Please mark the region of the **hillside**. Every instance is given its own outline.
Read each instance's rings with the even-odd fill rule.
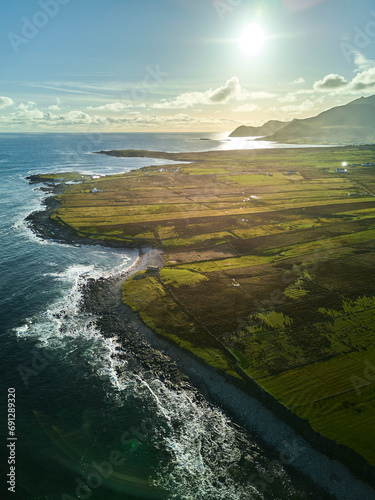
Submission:
[[[332,144],[367,144],[375,142],[375,95],[366,98],[362,97],[345,105],[332,108],[319,114],[317,116],[305,119],[296,119],[262,138],[262,140],[266,140],[285,143]]]
[[[234,130],[228,137],[256,137],[269,135],[274,133],[285,126],[288,122],[284,122],[276,120],[270,120],[263,125],[258,127],[254,126],[241,126]]]

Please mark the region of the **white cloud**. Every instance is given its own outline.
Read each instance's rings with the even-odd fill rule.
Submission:
[[[275,97],[276,97],[276,95],[265,91],[258,91],[254,92],[249,92],[248,94],[248,98],[256,100],[271,99]]]
[[[57,120],[65,122],[71,125],[72,124],[90,124],[94,122],[95,118],[82,111],[78,110],[73,110],[61,115],[58,115],[56,118]]]
[[[20,119],[28,121],[26,120],[37,120],[43,118],[44,115],[42,111],[36,109],[36,103],[32,101],[29,101],[29,102],[25,104],[23,103],[19,104],[16,109],[19,110],[15,113],[11,115],[14,116]]]
[[[86,109],[90,110],[111,111],[115,112],[119,112],[123,110],[133,108],[133,107],[144,108],[146,107],[145,103],[138,103],[140,104],[135,103],[113,102],[107,104],[95,107],[89,107]]]
[[[308,99],[303,102],[299,104],[282,106],[280,109],[281,111],[286,113],[301,114],[313,108],[316,104],[316,103]]]
[[[76,81],[65,81],[61,82],[57,81],[47,81],[45,82],[32,82],[28,83],[28,87],[47,89],[56,91],[60,93],[63,92],[76,94],[80,94],[112,97],[114,93],[120,92],[124,90],[124,86],[122,82],[110,82],[103,84],[89,84]]]
[[[351,81],[347,81],[343,76],[336,74],[332,74],[325,76],[322,80],[315,82],[313,86],[314,90],[322,92],[341,93],[353,94],[367,92],[373,92],[375,89],[375,61],[367,59],[361,52],[357,51],[354,55],[354,62],[357,67],[355,71],[356,75]]]
[[[249,93],[242,88],[237,77],[234,76],[226,82],[223,86],[216,89],[212,89],[202,92],[190,92],[184,93],[171,100],[163,99],[158,103],[155,103],[152,107],[155,109],[185,109],[193,106],[197,104],[202,105],[222,104],[232,100],[243,100],[249,97]]]
[[[138,113],[137,116],[117,117],[110,117],[106,119],[106,123],[120,127],[124,125],[128,125],[132,127],[149,126],[161,126],[165,125],[169,126],[171,125],[175,126],[196,125],[200,126],[215,125],[219,125],[233,123],[231,120],[210,118],[200,118],[183,113],[179,113],[165,116],[145,114]]]
[[[244,104],[242,105],[237,107],[232,110],[234,112],[251,112],[257,109],[258,109],[258,105],[254,104]]]
[[[375,66],[374,66],[356,75],[350,84],[350,88],[354,91],[365,91],[367,90],[372,92],[375,88]]]
[[[8,116],[1,122],[16,125],[21,125],[25,127],[30,126],[49,126],[53,125],[57,127],[61,126],[88,125],[104,123],[106,119],[98,116],[92,116],[80,110],[74,110],[61,114],[51,112],[59,109],[60,100],[57,100],[57,104],[48,107],[48,111],[44,112],[36,107],[36,103],[32,101],[20,104],[16,107],[16,111]]]
[[[354,61],[355,65],[359,68],[355,71],[358,72],[370,69],[375,66],[375,61],[367,59],[363,54],[358,51],[354,55]]]
[[[323,80],[316,81],[313,86],[314,90],[319,91],[329,91],[336,90],[340,88],[344,87],[349,84],[348,83],[343,76],[336,74],[329,74],[323,78]]]
[[[297,85],[305,83],[305,79],[301,77],[298,78],[292,82],[292,85]]]
[[[56,104],[54,105],[49,106],[47,109],[52,110],[58,110],[62,109],[60,107],[61,103],[61,99],[57,98],[56,100]]]
[[[337,74],[332,74],[328,75],[321,80],[314,83],[314,90],[322,92],[343,93],[352,94],[370,92],[370,93],[375,91],[375,66],[373,66],[360,72],[349,82],[342,76]]]
[[[28,110],[34,108],[36,105],[37,104],[33,101],[28,101],[26,104],[22,103],[19,104],[16,109],[23,110]]]
[[[179,127],[188,129],[192,126],[203,128],[225,126],[232,127],[234,123],[232,120],[224,119],[197,117],[182,113],[174,113],[170,115],[143,114],[139,111],[130,111],[124,115],[101,116],[97,114],[93,114],[80,110],[74,110],[64,113],[54,112],[54,109],[50,110],[51,106],[44,112],[36,107],[35,103],[31,101],[27,103],[21,103],[16,109],[16,111],[7,116],[0,116],[0,123],[2,127],[19,127],[24,130],[57,130],[61,129],[70,130],[88,130],[92,127],[100,127],[101,131],[114,129],[123,130],[132,130],[153,129],[163,127],[166,129]]]
[[[106,123],[107,118],[96,115],[90,115],[80,110],[72,110],[66,113],[57,115],[56,114],[48,113],[44,114],[44,119],[52,123],[57,126],[72,126],[83,125],[87,126],[92,125],[101,125]]]
[[[279,102],[283,103],[287,103],[296,102],[297,100],[297,95],[292,93],[289,93],[283,97],[279,97],[278,100]]]
[[[241,99],[241,95],[243,92],[237,77],[233,77],[227,81],[225,85],[209,93],[208,98],[211,103],[215,104],[220,103],[224,103],[233,98],[237,99],[237,97]]]
[[[302,97],[300,96],[305,96],[313,94],[315,94],[315,90],[311,89],[301,89],[291,92],[290,92],[285,95],[278,98],[278,102],[285,103],[291,103],[296,102]]]
[[[10,106],[14,105],[14,101],[11,98],[3,96],[0,96],[0,109]]]

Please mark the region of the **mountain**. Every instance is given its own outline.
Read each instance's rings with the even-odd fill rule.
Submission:
[[[248,126],[240,126],[233,131],[228,137],[253,137],[264,136],[272,134],[280,129],[290,122],[284,122],[276,120],[270,120],[263,125],[258,127]]]
[[[317,116],[305,119],[296,119],[262,138],[264,140],[286,143],[329,144],[344,144],[375,143],[375,95],[366,98],[362,97],[342,106],[335,107],[321,113]]]

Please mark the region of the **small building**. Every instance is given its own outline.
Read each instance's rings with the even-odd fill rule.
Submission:
[[[289,175],[295,175],[299,173],[296,171],[287,171],[286,174]]]
[[[362,166],[373,166],[373,163],[369,162],[370,163],[363,163]]]
[[[347,169],[341,168],[337,168],[336,171],[338,173],[347,173]]]
[[[151,265],[150,264],[147,268],[147,273],[150,274],[154,275],[158,273],[160,269],[159,266]]]

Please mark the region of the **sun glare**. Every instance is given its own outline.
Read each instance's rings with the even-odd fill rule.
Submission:
[[[247,26],[238,39],[239,46],[244,53],[249,56],[255,55],[259,53],[262,49],[264,45],[265,41],[265,33],[259,25],[255,24],[250,24],[252,25]]]

